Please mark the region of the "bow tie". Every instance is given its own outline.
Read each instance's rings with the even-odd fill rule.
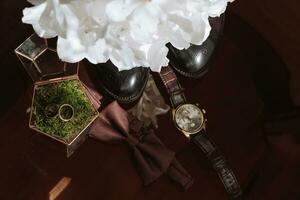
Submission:
[[[130,115],[115,101],[114,101],[102,110],[98,119],[94,123],[90,132],[91,137],[108,142],[123,142],[127,143],[130,150],[131,150],[136,167],[143,181],[144,185],[148,185],[158,179],[161,175],[165,174],[170,178],[180,184],[185,189],[187,189],[194,183],[192,178],[178,161],[175,157],[175,153],[166,147],[155,134],[153,130],[148,130],[144,129],[143,123],[131,115]]]

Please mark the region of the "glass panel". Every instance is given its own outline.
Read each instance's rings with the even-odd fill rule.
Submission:
[[[64,67],[65,63],[61,61],[60,60],[56,52],[52,50],[48,49],[46,49],[41,55],[36,58],[34,63],[35,63],[36,66],[41,73],[41,78],[42,80],[46,80],[51,78],[60,77],[64,76]]]
[[[47,48],[45,41],[45,39],[40,38],[35,34],[34,34],[23,42],[16,50],[16,54],[17,53],[28,58],[29,59],[33,60],[41,53]]]
[[[65,76],[78,75],[78,71],[79,63],[73,64],[66,63],[61,61],[58,56],[56,50],[56,38],[47,40],[39,37],[35,34],[33,34],[20,45],[15,51],[17,55],[22,63],[24,67],[34,82],[51,79],[53,78],[57,78]]]

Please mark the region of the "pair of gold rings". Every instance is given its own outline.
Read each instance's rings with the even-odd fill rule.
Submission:
[[[46,117],[51,118],[57,117],[58,116],[60,120],[64,121],[65,122],[72,120],[74,116],[74,108],[69,104],[63,104],[59,106],[58,104],[50,104],[46,106],[44,111],[46,116]]]

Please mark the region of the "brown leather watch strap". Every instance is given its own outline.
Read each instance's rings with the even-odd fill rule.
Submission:
[[[233,171],[228,164],[225,158],[221,153],[214,142],[207,136],[206,132],[203,128],[199,133],[191,135],[191,141],[200,148],[207,158],[208,158],[223,184],[226,191],[230,199],[242,199],[242,190]],[[175,108],[180,105],[186,103],[185,94],[184,96],[183,90],[174,72],[170,66],[162,68],[160,76],[165,86],[170,97],[170,101],[173,108]]]
[[[199,147],[211,163],[214,169],[217,173],[225,188],[227,193],[228,194],[230,199],[242,199],[242,192],[241,188],[233,171],[225,158],[221,153],[214,142],[207,135],[203,129],[200,133],[191,136],[191,140]]]
[[[173,108],[175,108],[180,105],[185,103],[186,101],[185,94],[184,96],[183,89],[178,81],[178,80],[175,73],[170,66],[166,66],[168,67],[163,67],[160,73],[160,76],[166,88],[168,93],[170,96],[170,98],[169,98]]]

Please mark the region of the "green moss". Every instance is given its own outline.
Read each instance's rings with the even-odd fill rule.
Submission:
[[[53,83],[45,85],[41,85],[36,88],[33,106],[32,121],[31,123],[38,129],[43,132],[64,141],[68,143],[72,141],[94,118],[97,114],[97,111],[93,107],[85,94],[84,89],[79,80],[67,80],[57,83]],[[52,117],[46,116],[45,111],[46,106],[51,104],[56,104],[59,106],[63,104],[70,104],[74,109],[74,114],[73,118],[69,121],[65,122],[61,120],[58,116]]]

